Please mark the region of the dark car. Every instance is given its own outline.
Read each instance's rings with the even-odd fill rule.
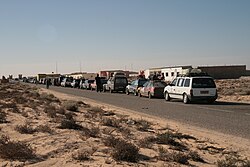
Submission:
[[[113,91],[119,92],[117,91],[121,91],[125,93],[126,87],[128,83],[128,81],[126,77],[120,76],[118,77],[111,77],[107,82],[107,84],[103,84],[103,91],[110,91],[110,93],[115,92]]]
[[[143,86],[144,87],[139,88],[139,96],[145,96],[149,98],[155,97],[162,98],[164,97],[164,94],[163,94],[165,86],[167,85],[164,81],[156,80],[149,80],[151,81],[147,81]]]
[[[133,81],[129,84],[126,86],[126,93],[128,96],[131,92],[132,93],[136,96],[138,95],[138,89],[144,85],[142,84],[145,84],[148,80],[144,78],[140,78],[138,79]]]
[[[74,79],[72,83],[71,82],[71,87],[74,88],[79,88],[80,83],[80,79]]]
[[[64,87],[71,87],[71,83],[73,82],[73,77],[66,77],[66,79],[65,77],[61,83],[61,86]]]

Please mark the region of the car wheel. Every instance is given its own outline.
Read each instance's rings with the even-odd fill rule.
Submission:
[[[141,97],[142,97],[142,96],[140,92],[138,92],[138,96]]]
[[[207,100],[208,103],[211,104],[215,102],[215,99],[214,99]]]
[[[183,102],[184,104],[188,104],[190,101],[186,93],[185,95],[184,93],[183,98]]]
[[[166,101],[170,101],[170,97],[168,92],[166,90],[165,95],[165,99]]]
[[[126,94],[129,95],[129,91],[130,90],[126,89]]]

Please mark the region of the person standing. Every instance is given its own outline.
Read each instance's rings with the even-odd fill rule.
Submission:
[[[97,91],[101,92],[101,77],[100,79],[99,74],[97,74],[96,78],[95,76],[96,86],[96,91],[99,92]]]
[[[50,79],[48,77],[46,80],[46,88],[49,89],[50,81]]]

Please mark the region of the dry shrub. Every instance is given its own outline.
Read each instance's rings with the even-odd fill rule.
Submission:
[[[88,138],[91,137],[95,138],[100,136],[100,129],[98,127],[94,127],[94,126],[89,128],[87,127],[82,127],[80,134],[83,136]]]
[[[91,156],[97,151],[97,148],[93,148],[90,150],[80,150],[75,154],[72,155],[72,156],[75,160],[82,161],[86,161],[91,160]]]
[[[188,156],[183,153],[179,152],[170,152],[166,149],[162,147],[157,148],[159,149],[159,154],[158,159],[164,161],[172,161],[187,165],[189,164],[188,160]]]
[[[50,106],[46,106],[44,110],[45,113],[47,113],[47,116],[51,118],[56,118],[57,115],[56,114],[57,112],[56,107],[49,105]]]
[[[111,155],[117,161],[122,161],[133,162],[137,162],[139,159],[139,148],[133,144],[124,140],[118,140],[118,141],[115,146]]]
[[[7,119],[7,114],[5,112],[1,112],[0,110],[0,123],[7,123],[6,117]]]
[[[39,99],[43,101],[44,100],[47,102],[58,102],[59,104],[60,100],[52,94],[42,93],[41,93],[39,98],[41,98]]]
[[[117,128],[120,127],[120,121],[118,119],[112,118],[106,118],[104,117],[101,121],[103,122],[101,123],[105,126],[108,126]]]
[[[112,135],[109,136],[103,139],[103,142],[105,146],[111,147],[115,147],[119,141],[120,142],[122,139],[121,138],[117,138]]]
[[[152,148],[152,147],[156,140],[156,137],[154,136],[148,136],[140,140],[139,141],[138,143],[140,147],[145,148]]]
[[[217,166],[220,167],[249,167],[250,165],[250,160],[246,159],[242,159],[239,155],[235,154],[232,154],[228,155],[224,158],[226,159],[220,160],[217,161]]]
[[[36,158],[36,156],[33,149],[27,144],[23,142],[17,141],[11,141],[9,137],[4,135],[3,134],[0,138],[0,157],[4,159],[13,160],[25,161],[28,160]]]
[[[198,162],[202,162],[205,163],[205,160],[202,158],[201,157],[198,153],[197,151],[190,151],[187,156],[194,161]]]
[[[50,127],[49,125],[39,125],[36,129],[37,132],[47,133],[52,134],[54,132]]]
[[[140,120],[136,120],[135,122],[138,130],[141,131],[149,131],[147,130],[151,128],[151,123],[145,120],[141,119]]]
[[[71,120],[67,119],[63,119],[61,122],[60,128],[64,129],[68,129],[81,130],[82,128],[82,126],[77,124],[74,119],[69,119]]]
[[[32,134],[36,132],[36,129],[33,128],[30,122],[27,122],[23,125],[17,125],[15,128],[15,130],[22,134]]]
[[[181,151],[184,150],[188,150],[188,148],[184,145],[181,143],[176,141],[174,137],[176,137],[173,135],[175,134],[169,131],[168,132],[159,134],[157,134],[156,141],[157,144],[164,144],[173,146],[173,150],[174,149]]]
[[[75,101],[67,101],[63,103],[63,105],[65,109],[70,111],[77,112],[78,110],[79,104]]]

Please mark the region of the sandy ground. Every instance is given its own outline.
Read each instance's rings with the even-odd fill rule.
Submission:
[[[243,159],[249,166],[250,162],[244,159],[250,156],[250,141],[239,137],[222,134],[217,132],[191,126],[169,120],[159,118],[118,107],[101,103],[85,98],[68,95],[45,89],[37,90],[28,86],[20,85],[6,84],[0,86],[0,166],[109,166],[217,166],[219,160],[224,160],[228,157],[238,162],[238,167]],[[132,144],[139,150],[135,162],[129,162],[136,153],[136,149],[132,146],[127,150],[120,150],[126,148]],[[122,145],[116,144],[112,146],[112,137],[118,139],[122,139]],[[65,122],[74,120],[75,124],[65,128]],[[12,143],[20,143],[26,146],[25,149],[17,144],[13,149]],[[125,153],[129,153],[133,155],[126,159],[127,154],[123,155]],[[67,108],[72,105],[77,107],[77,111],[73,108]],[[9,140],[5,140],[4,135],[8,136]],[[30,154],[27,148],[34,151]],[[17,153],[17,149],[22,151]],[[24,156],[24,152],[29,156]]]

